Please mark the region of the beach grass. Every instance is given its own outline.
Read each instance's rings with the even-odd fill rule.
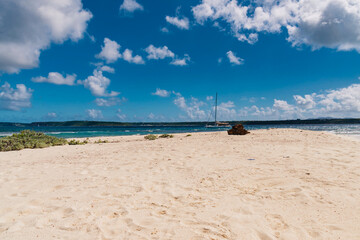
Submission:
[[[156,140],[158,137],[156,135],[150,134],[143,137],[147,140]]]
[[[94,142],[95,143],[99,144],[102,143],[108,143],[108,140],[102,140],[100,139]]]
[[[160,138],[173,138],[174,136],[170,134],[163,134],[158,137]]]
[[[67,142],[69,143],[67,144],[72,145],[84,145],[88,143],[88,141],[87,140],[81,141],[73,139]]]
[[[41,132],[37,132],[29,130],[24,130],[19,133],[16,133],[11,136],[8,136],[0,139],[0,151],[6,151],[21,150],[25,148],[32,148],[30,149],[39,148],[43,148],[47,147],[54,146],[64,145],[68,143],[66,139],[49,136]]]

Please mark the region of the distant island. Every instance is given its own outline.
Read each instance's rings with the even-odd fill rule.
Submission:
[[[61,122],[42,122],[22,123],[4,122],[0,122],[0,127],[123,127],[156,126],[204,126],[209,122],[118,122],[96,121],[65,121]],[[282,120],[260,121],[228,121],[229,125],[234,125],[240,123],[244,125],[288,125],[311,124],[360,124],[360,118],[353,118],[349,119],[309,119],[303,120],[299,119],[295,120]]]

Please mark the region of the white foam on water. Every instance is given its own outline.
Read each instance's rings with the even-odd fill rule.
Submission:
[[[0,132],[0,137],[10,136],[15,132]]]

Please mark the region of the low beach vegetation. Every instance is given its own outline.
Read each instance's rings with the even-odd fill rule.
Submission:
[[[174,136],[170,134],[163,134],[158,137],[160,138],[173,138]]]
[[[147,140],[156,140],[157,138],[157,136],[152,134],[150,134],[143,137]]]
[[[95,143],[99,144],[102,143],[108,143],[108,140],[102,140],[100,139],[94,142]]]
[[[88,143],[88,141],[87,140],[81,141],[73,139],[67,142],[69,143],[67,144],[72,145],[84,145]]]
[[[16,133],[11,136],[8,136],[0,139],[0,151],[6,151],[21,150],[25,148],[31,148],[29,149],[39,148],[43,148],[47,147],[54,146],[64,145],[68,143],[66,139],[49,136],[41,132],[37,132],[29,130],[24,130],[19,133]]]

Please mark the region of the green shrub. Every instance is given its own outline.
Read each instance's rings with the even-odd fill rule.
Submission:
[[[175,136],[167,134],[163,134],[158,137],[160,138],[172,138]]]
[[[108,143],[108,141],[107,140],[103,140],[99,139],[100,140],[93,142],[95,143],[99,143],[97,144],[104,143]]]
[[[81,142],[79,140],[75,140],[73,139],[67,142],[69,143],[67,144],[72,145],[84,145],[88,143],[88,142],[89,141],[85,140]]]
[[[143,137],[147,140],[156,140],[157,138],[157,136],[152,134],[150,134]]]
[[[19,133],[14,134],[11,136],[0,138],[0,151],[5,151],[20,150],[26,148],[42,148],[52,146],[64,145],[68,142],[64,139],[46,135],[45,134],[41,132],[37,132],[29,130],[24,130]]]
[[[188,137],[193,136],[191,134],[187,134],[186,137]]]

